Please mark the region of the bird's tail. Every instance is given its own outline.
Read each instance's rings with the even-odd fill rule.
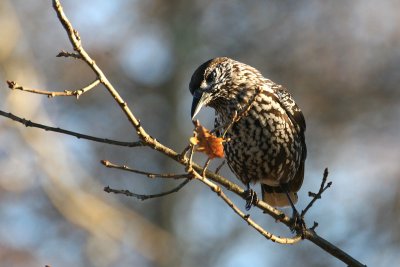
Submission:
[[[290,203],[288,198],[285,192],[279,187],[275,187],[269,186],[265,184],[261,184],[262,194],[263,201],[274,207],[281,207],[290,206]],[[288,192],[288,194],[294,204],[297,203],[298,197],[296,192]]]

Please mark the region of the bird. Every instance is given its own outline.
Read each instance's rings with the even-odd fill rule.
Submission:
[[[304,179],[305,163],[307,152],[305,137],[306,124],[302,111],[286,88],[266,78],[255,68],[227,57],[217,57],[207,61],[199,66],[194,72],[189,83],[189,90],[193,97],[191,111],[192,120],[204,106],[215,109],[215,119],[214,124],[216,135],[222,137],[227,141],[223,143],[226,160],[230,169],[247,187],[246,191],[250,195],[245,209],[249,209],[254,203],[253,195],[254,191],[250,188],[250,184],[261,183],[262,200],[274,207],[284,207],[292,205],[293,210],[298,198],[297,193],[301,187]]]

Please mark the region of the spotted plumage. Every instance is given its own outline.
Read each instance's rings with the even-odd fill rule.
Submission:
[[[193,96],[192,111],[192,118],[198,113],[202,106],[209,106],[216,110],[215,125],[218,135],[223,136],[230,141],[224,143],[224,147],[228,165],[238,178],[245,184],[260,182],[262,187],[263,199],[270,204],[276,206],[284,206],[289,205],[288,199],[284,192],[288,192],[293,202],[297,201],[297,192],[302,185],[304,174],[304,165],[306,157],[306,147],[304,135],[306,127],[303,114],[287,90],[283,87],[263,77],[259,71],[250,66],[225,57],[220,57],[208,61],[199,66],[192,76],[189,87]],[[238,114],[243,115],[237,120],[233,120]]]

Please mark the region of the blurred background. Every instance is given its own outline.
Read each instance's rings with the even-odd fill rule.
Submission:
[[[391,266],[400,261],[400,138],[400,28],[400,1],[305,1],[208,1],[70,0],[63,2],[65,11],[82,38],[84,47],[100,66],[151,135],[177,151],[182,151],[192,133],[190,117],[191,96],[187,88],[191,75],[198,65],[215,56],[228,56],[256,67],[267,77],[288,88],[303,111],[307,122],[306,140],[309,148],[305,182],[300,192],[299,210],[309,202],[307,192],[318,190],[324,168],[329,167],[332,186],[307,214],[307,223],[319,222],[318,233],[368,266]],[[102,192],[106,185],[144,194],[156,193],[173,188],[180,181],[158,180],[105,168],[99,163],[102,159],[153,172],[184,172],[182,166],[146,148],[124,148],[81,140],[72,137],[27,127],[0,116],[0,266],[143,266],[344,266],[341,262],[308,241],[292,246],[279,245],[266,240],[234,214],[215,194],[194,180],[178,193],[162,198],[143,201]],[[49,98],[8,89],[5,80],[12,80],[29,87],[60,91],[81,88],[96,78],[86,65],[78,60],[54,57],[61,49],[72,51],[66,35],[58,21],[49,1],[1,0],[0,9],[0,109],[37,122],[101,137],[136,142],[135,132],[106,90],[101,86],[79,98]],[[250,215],[272,233],[290,236],[289,230],[253,208]],[[202,123],[211,128],[213,112],[207,108],[198,116]],[[244,200],[229,194],[239,207],[244,208]],[[221,172],[235,182],[235,178],[225,166]],[[204,157],[196,156],[198,163],[204,162]]]

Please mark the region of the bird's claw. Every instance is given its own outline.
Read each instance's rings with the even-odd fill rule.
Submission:
[[[303,216],[300,215],[296,209],[294,209],[293,212],[291,220],[292,223],[290,228],[292,232],[303,234],[306,229],[307,229],[306,226]]]
[[[248,188],[244,193],[244,197],[246,201],[245,209],[248,211],[253,205],[257,204],[258,200],[258,198],[256,192],[250,188]]]

